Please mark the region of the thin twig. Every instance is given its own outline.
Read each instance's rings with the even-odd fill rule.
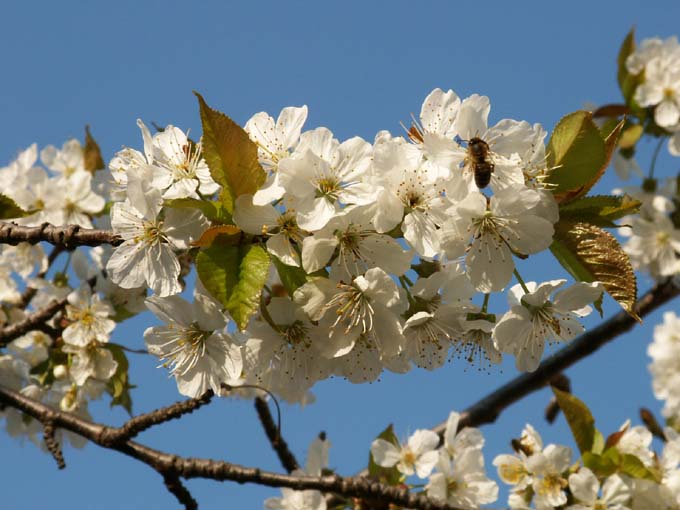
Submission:
[[[213,390],[208,390],[201,397],[188,399],[132,418],[119,428],[111,427],[104,427],[101,432],[101,436],[98,442],[109,444],[114,444],[124,442],[135,437],[142,432],[156,425],[164,423],[191,413],[200,407],[209,403],[212,399],[214,395]]]
[[[164,477],[200,478],[221,481],[233,481],[239,483],[252,483],[273,487],[286,487],[295,490],[315,490],[334,493],[350,498],[377,499],[386,505],[390,504],[411,509],[428,510],[462,510],[443,502],[434,500],[421,493],[411,493],[406,487],[385,485],[363,477],[342,477],[337,475],[317,476],[300,476],[276,473],[216,460],[184,457],[156,450],[131,440],[115,443],[104,441],[106,426],[86,420],[74,414],[56,410],[46,405],[0,385],[0,402],[20,410],[43,423],[47,420],[52,420],[54,425],[78,434],[94,443],[106,448],[117,451],[145,463]]]
[[[257,413],[266,434],[272,447],[278,456],[281,463],[289,474],[300,467],[294,455],[290,450],[286,442],[281,435],[280,427],[276,425],[270,412],[268,404],[263,398],[257,397],[254,402]]]
[[[44,241],[56,246],[62,246],[66,249],[71,249],[80,246],[98,246],[104,244],[109,244],[115,246],[122,244],[123,240],[116,234],[109,230],[84,229],[77,225],[55,226],[47,223],[34,227],[21,226],[12,222],[0,222],[0,244],[16,245],[22,242],[27,242],[31,244],[36,244]]]
[[[43,433],[43,437],[46,448],[52,455],[56,462],[59,469],[64,469],[66,466],[60,444],[55,438],[55,430],[54,423],[49,419],[44,422]]]
[[[0,330],[0,348],[5,346],[13,340],[33,330],[39,329],[44,331],[46,322],[48,321],[65,306],[67,302],[66,298],[59,300],[54,300],[44,308],[30,314],[26,316],[23,320],[10,325]]]
[[[177,475],[167,474],[163,476],[165,485],[169,492],[170,492],[176,497],[180,504],[184,505],[185,510],[195,510],[198,508],[198,504],[186,487],[182,483],[180,479]]]

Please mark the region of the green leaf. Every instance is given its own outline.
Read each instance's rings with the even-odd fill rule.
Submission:
[[[28,216],[34,213],[34,211],[26,211],[19,207],[17,203],[12,199],[6,195],[0,194],[0,220],[19,218]]]
[[[641,202],[627,195],[617,196],[611,196],[600,195],[580,198],[562,205],[561,204],[559,212],[561,221],[565,221],[571,223],[584,222],[603,227],[618,227],[614,221],[628,215],[638,212]]]
[[[605,441],[603,434],[597,429],[595,429],[592,448],[591,447],[591,451],[596,454],[600,454],[604,451]]]
[[[260,245],[223,246],[218,244],[213,245],[199,252],[196,259],[196,270],[201,281],[206,288],[225,308],[242,331],[246,328],[249,319],[259,306],[260,296],[269,272],[269,257],[265,249]]]
[[[108,343],[103,346],[112,353],[114,359],[118,364],[116,371],[107,383],[107,391],[112,397],[110,405],[112,407],[117,405],[121,406],[127,411],[129,415],[132,415],[132,401],[129,389],[136,387],[129,384],[128,374],[129,364],[124,351],[120,346],[114,343]]]
[[[92,173],[93,173],[97,170],[104,169],[106,166],[102,157],[100,147],[92,136],[88,124],[85,127],[85,144],[83,148],[84,168]]]
[[[282,284],[289,296],[293,296],[296,289],[307,283],[308,277],[306,273],[302,268],[293,266],[286,265],[274,256],[272,260],[277,271]]]
[[[632,101],[635,90],[637,86],[642,80],[642,72],[638,75],[631,75],[627,68],[626,63],[627,57],[634,52],[636,47],[635,40],[635,30],[633,26],[626,36],[620,48],[617,60],[617,80],[621,91],[627,105],[632,106]]]
[[[239,195],[246,194],[254,194],[264,183],[266,176],[264,171],[258,161],[258,153],[257,146],[249,137],[245,131],[226,115],[209,107],[199,93],[194,92],[198,99],[203,130],[203,144],[204,156],[214,180],[222,185],[221,201],[229,213],[233,212],[234,202]]]
[[[609,233],[596,226],[583,222],[571,223],[561,220],[555,227],[555,238],[550,248],[552,253],[560,263],[576,280],[589,282],[600,281],[609,295],[613,298],[636,320],[641,320],[633,308],[637,298],[637,286],[636,277],[627,254],[623,251],[617,240]]]
[[[577,190],[592,180],[605,162],[605,145],[599,130],[593,121],[591,112],[583,111],[577,111],[563,117],[554,128],[548,146],[548,166],[553,169],[548,177],[547,182],[554,186],[553,192],[557,195]]]
[[[590,452],[593,446],[595,435],[594,419],[588,407],[578,398],[571,394],[552,387],[553,392],[562,411],[568,423],[574,437],[576,443],[582,453],[586,452]]]
[[[635,146],[643,134],[644,130],[643,126],[640,124],[633,124],[626,128],[622,133],[620,138],[618,142],[618,146],[622,149],[629,149]]]
[[[399,485],[403,480],[402,475],[395,466],[389,468],[381,467],[375,463],[372,453],[369,452],[369,457],[368,468],[369,476],[379,481],[388,485]],[[391,443],[400,448],[400,443],[393,430],[392,423],[386,429],[377,436],[377,439],[382,439]]]
[[[645,466],[639,458],[631,454],[623,454],[620,465],[620,471],[636,479],[645,479],[657,482],[657,484],[661,480],[649,469]]]
[[[210,220],[215,223],[226,224],[233,224],[232,216],[221,201],[200,200],[191,198],[181,198],[179,199],[169,199],[164,201],[164,205],[171,208],[182,209],[198,209]]]
[[[582,456],[583,465],[588,468],[598,477],[607,477],[615,473],[618,469],[618,465],[613,462],[611,458],[591,452],[584,452]]]
[[[289,296],[293,296],[296,289],[308,282],[317,278],[328,278],[328,272],[324,267],[313,273],[308,274],[301,268],[287,265],[280,261],[277,257],[273,256],[272,260],[276,268],[282,284]]]

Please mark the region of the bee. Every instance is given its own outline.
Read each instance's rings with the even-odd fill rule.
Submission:
[[[479,189],[483,189],[489,184],[495,165],[490,160],[490,154],[489,145],[483,140],[477,137],[473,137],[468,142],[467,150],[468,156],[468,160],[474,173],[475,183]]]

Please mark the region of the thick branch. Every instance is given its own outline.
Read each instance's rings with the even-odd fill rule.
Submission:
[[[42,309],[27,315],[23,320],[10,325],[0,330],[0,348],[5,346],[13,340],[33,330],[42,329],[46,322],[49,320],[66,305],[67,301],[66,299],[52,301],[49,305]]]
[[[269,407],[265,399],[257,397],[254,403],[259,418],[272,447],[278,456],[282,465],[287,472],[292,472],[300,467],[293,453],[290,451],[286,442],[281,436],[279,427],[275,423],[270,412]]]
[[[16,245],[22,242],[27,242],[31,244],[36,244],[43,241],[58,246],[62,246],[68,250],[80,246],[95,246],[106,244],[116,246],[122,243],[122,239],[111,231],[91,229],[84,229],[77,225],[57,226],[46,223],[36,227],[21,226],[11,222],[0,222],[0,244]]]
[[[315,490],[334,493],[350,498],[377,499],[384,503],[413,509],[430,510],[462,510],[448,504],[430,499],[423,494],[411,493],[406,488],[384,485],[362,477],[342,477],[335,475],[317,477],[280,474],[242,466],[223,461],[183,457],[162,452],[130,440],[113,444],[102,439],[106,434],[104,425],[91,422],[70,413],[59,411],[9,389],[0,386],[0,402],[20,410],[43,423],[52,422],[55,426],[74,432],[103,447],[121,452],[148,465],[161,474],[175,496],[187,505],[190,500],[174,482],[179,478],[200,478],[241,483],[253,483],[274,487],[286,487],[296,490]]]
[[[540,364],[536,371],[519,376],[467,408],[461,415],[458,428],[471,427],[494,422],[504,409],[533,392],[545,386],[553,377],[594,352],[604,345],[635,326],[638,322],[623,310],[585,333]],[[674,298],[680,294],[680,290],[669,280],[655,286],[637,301],[635,308],[639,316],[643,317]],[[441,435],[445,432],[446,422],[437,425],[433,430]]]

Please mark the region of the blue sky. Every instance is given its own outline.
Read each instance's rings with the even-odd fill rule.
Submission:
[[[142,146],[136,118],[201,131],[193,89],[241,124],[262,109],[276,115],[283,106],[308,104],[310,112],[307,127],[328,126],[341,140],[358,134],[370,141],[380,128],[400,132],[399,122],[418,112],[423,99],[434,87],[452,88],[461,96],[477,93],[491,96],[491,122],[507,117],[541,123],[549,130],[560,117],[589,101],[600,104],[618,101],[615,60],[620,42],[633,24],[641,38],[676,34],[680,12],[678,1],[638,2],[485,2],[481,4],[439,1],[417,2],[268,2],[84,1],[40,2],[28,0],[4,3],[0,31],[3,73],[0,82],[0,167],[31,143],[59,145],[69,137],[82,137],[83,126],[89,123],[108,160],[121,146]],[[456,361],[433,373],[417,370],[405,376],[387,375],[378,383],[356,386],[337,378],[315,387],[318,402],[305,408],[283,405],[283,433],[301,460],[310,441],[323,429],[331,440],[331,465],[346,475],[364,468],[370,441],[392,421],[399,436],[443,421],[451,409],[462,409],[517,374],[511,361],[487,375]],[[83,451],[65,450],[67,469],[59,472],[49,456],[0,434],[0,491],[4,508],[21,509],[43,508],[136,509],[177,507],[155,472],[123,456],[88,445]],[[598,426],[606,433],[615,429],[643,405],[659,411],[651,391],[645,351],[659,312],[641,326],[568,371],[575,393],[593,407]],[[251,402],[220,400],[192,415],[143,434],[140,439],[151,446],[186,455],[220,458],[246,465],[281,470],[259,427]],[[509,449],[509,441],[529,421],[541,431],[546,442],[568,442],[568,431],[562,419],[550,427],[541,417],[550,394],[545,389],[510,408],[494,425],[484,427],[487,462]],[[136,356],[131,361],[135,411],[146,411],[179,399],[174,382],[150,357]],[[187,484],[203,509],[233,508],[256,509],[278,490],[206,481],[191,481]],[[141,334],[151,319],[145,315],[116,330],[113,341],[141,348]],[[552,279],[565,274],[548,256],[535,258],[523,271],[525,278]],[[103,402],[92,407],[96,420],[119,425],[126,417]],[[664,153],[657,167],[657,174],[674,175],[679,165]],[[595,191],[608,192],[617,181],[608,175]],[[652,147],[643,144],[639,163],[646,168]],[[608,300],[605,313],[613,314],[617,307]]]

